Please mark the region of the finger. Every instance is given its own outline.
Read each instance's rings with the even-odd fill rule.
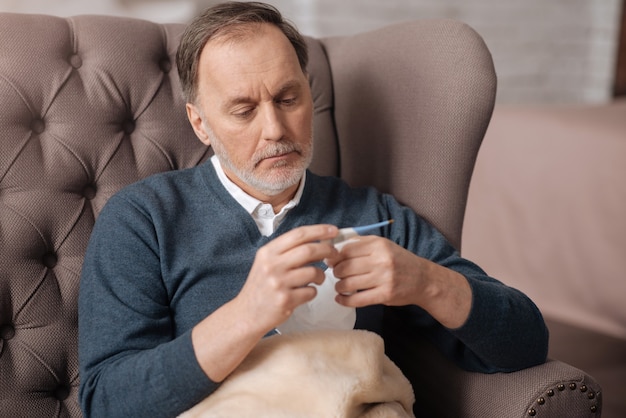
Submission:
[[[315,242],[313,243],[306,243],[291,249],[282,254],[281,256],[287,264],[287,268],[293,268],[317,262],[329,258],[336,257],[338,252],[330,242]]]
[[[325,278],[324,272],[319,268],[312,266],[307,266],[288,272],[285,276],[285,284],[290,288],[298,288],[306,286],[313,283],[318,285],[322,284]]]
[[[331,225],[313,225],[311,226],[297,228],[288,232],[265,245],[258,250],[255,259],[259,266],[264,266],[268,268],[272,266],[279,271],[286,271],[323,260],[324,258],[336,256],[337,251],[330,243],[328,237],[337,233],[337,228]]]
[[[335,301],[339,304],[343,306],[354,308],[358,308],[382,303],[378,298],[374,289],[370,290],[366,290],[349,294],[337,294],[335,297]]]
[[[367,257],[371,255],[376,252],[377,244],[381,238],[376,236],[364,236],[357,239],[348,241],[340,250],[341,257],[345,259],[348,258],[363,257]]]
[[[297,307],[314,299],[317,294],[317,289],[312,286],[305,286],[293,289],[286,293],[281,297],[276,299],[273,303],[267,300],[262,309],[256,312],[266,311],[269,312],[278,312],[277,320],[269,320],[275,325],[285,321],[293,312]],[[270,315],[275,316],[275,315],[270,313]],[[262,315],[259,312],[258,315]]]
[[[332,266],[334,274],[337,278],[341,279],[345,279],[354,276],[359,275],[366,274],[372,270],[371,259],[370,257],[358,257],[356,258],[344,258]]]
[[[292,230],[271,241],[267,246],[271,246],[274,251],[279,254],[286,252],[293,248],[301,245],[307,243],[331,239],[337,236],[338,232],[338,228],[335,225],[321,224],[298,227]]]
[[[292,292],[292,296],[294,304],[294,309],[299,306],[314,299],[317,294],[317,289],[312,286],[305,286],[294,289]]]
[[[338,251],[337,255],[333,257],[330,257],[324,260],[325,264],[330,267],[334,267],[354,254],[358,254],[351,251],[350,252],[344,251],[344,247],[351,246],[360,241],[361,237],[357,238],[353,238],[347,241],[335,245]],[[364,252],[361,256],[366,256],[368,252]]]
[[[332,269],[341,259],[338,251],[337,254],[334,256],[328,257],[323,259],[324,264]]]
[[[369,289],[374,288],[378,286],[377,280],[370,274],[354,276],[344,279],[339,279],[335,285],[335,291],[339,294],[351,294]]]

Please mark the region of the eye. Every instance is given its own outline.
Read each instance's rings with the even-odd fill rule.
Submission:
[[[233,114],[236,118],[245,119],[251,116],[254,111],[254,108],[250,107],[249,108],[245,108],[234,111]]]
[[[292,106],[296,104],[297,102],[297,97],[293,96],[295,97],[290,97],[279,100],[279,104],[283,105],[284,106]]]

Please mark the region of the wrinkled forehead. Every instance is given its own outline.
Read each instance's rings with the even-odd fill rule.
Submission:
[[[243,94],[262,86],[272,91],[282,88],[283,84],[288,81],[308,86],[308,79],[302,70],[295,50],[285,35],[276,26],[269,24],[248,24],[244,30],[228,34],[224,33],[221,37],[211,39],[205,46],[200,58],[199,79],[199,92],[204,96]]]

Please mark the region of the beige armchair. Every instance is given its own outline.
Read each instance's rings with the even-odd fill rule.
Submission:
[[[196,165],[211,154],[196,138],[187,122],[173,58],[183,27],[115,17],[83,16],[70,18],[0,13],[0,295],[0,415],[15,417],[78,417],[77,296],[83,253],[94,221],[107,199],[123,186],[153,173]],[[316,153],[312,171],[341,176],[354,185],[370,184],[397,196],[435,224],[457,247],[460,243],[463,214],[475,158],[492,113],[497,83],[491,57],[480,37],[466,25],[450,20],[426,20],[398,25],[355,36],[308,40],[311,52],[310,71],[315,103]],[[403,352],[393,343],[394,331],[388,328],[389,354],[412,380],[417,398],[415,410],[418,416],[456,417],[599,416],[601,411],[601,388],[584,372],[557,361],[516,373],[488,375],[463,372],[442,358],[429,344],[417,340]]]

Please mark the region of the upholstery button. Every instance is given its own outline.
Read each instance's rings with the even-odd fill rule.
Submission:
[[[553,389],[549,389],[547,392],[547,395],[551,397],[554,396],[555,393]]]
[[[34,119],[31,124],[31,130],[37,134],[40,134],[44,132],[45,128],[45,124],[43,120],[41,119]]]
[[[540,405],[544,405],[545,403],[545,398],[541,397],[539,399],[538,397],[537,403]]]
[[[76,69],[80,68],[82,65],[82,60],[79,55],[74,54],[70,56],[69,61],[71,66]]]
[[[584,393],[585,392],[587,391],[587,386],[583,384],[583,385],[580,386],[580,391]]]
[[[569,387],[571,390],[575,390],[577,387],[578,386],[574,383],[570,383],[569,386]]]
[[[164,58],[159,62],[159,66],[161,70],[165,73],[169,73],[171,71],[172,67],[172,65],[169,59],[168,58]]]
[[[559,391],[563,391],[565,389],[565,385],[563,384],[559,384],[557,387],[557,388]]]
[[[56,254],[52,253],[46,253],[42,258],[42,264],[46,267],[50,269],[55,267],[57,263],[58,260]]]
[[[122,129],[124,132],[124,133],[129,135],[132,134],[135,128],[135,122],[131,120],[126,120],[122,125]]]
[[[94,197],[95,199],[97,188],[93,185],[88,185],[83,188],[83,189],[82,193],[85,198],[91,201]]]
[[[4,340],[8,340],[12,339],[15,335],[15,330],[13,326],[6,324],[8,325],[4,325],[0,326],[0,339]]]
[[[61,385],[56,388],[53,392],[53,396],[57,399],[61,401],[65,400],[69,397],[70,391],[68,387],[63,385]]]
[[[528,410],[528,415],[530,416],[534,416],[532,417],[536,416],[537,413],[536,410],[531,408],[531,409]]]

